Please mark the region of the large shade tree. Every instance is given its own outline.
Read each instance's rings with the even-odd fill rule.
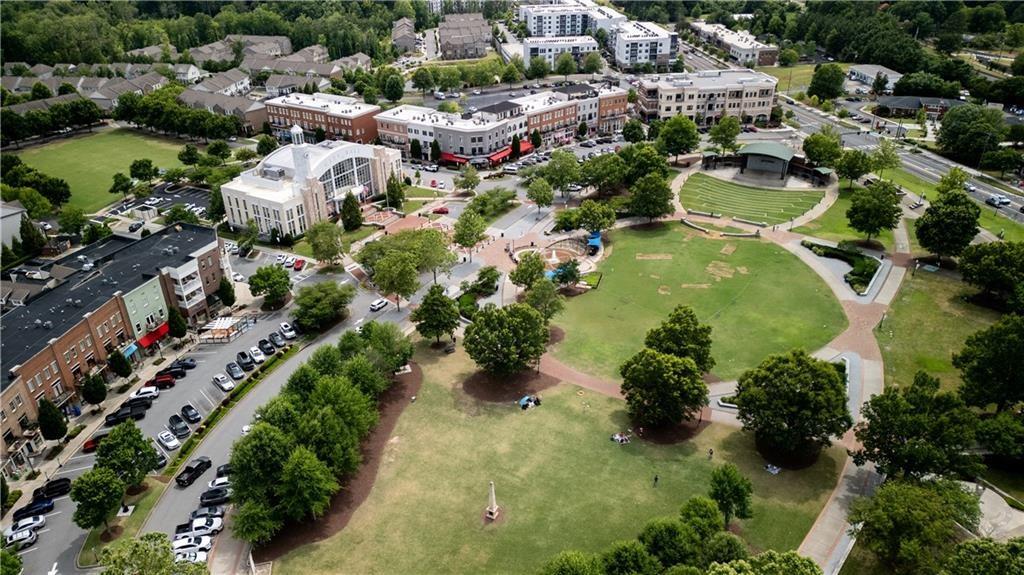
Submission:
[[[624,363],[619,370],[623,378],[622,389],[631,418],[639,424],[649,426],[664,426],[675,425],[692,418],[708,403],[708,391],[697,366],[692,359],[682,358],[645,348]]]
[[[536,365],[544,351],[548,338],[547,326],[542,316],[533,308],[524,304],[514,304],[501,308],[489,304],[475,314],[473,323],[468,326],[465,333],[465,349],[470,356],[483,370],[500,375],[510,375]]]
[[[969,336],[960,352],[953,357],[953,363],[960,371],[963,382],[959,392],[969,405],[983,408],[993,404],[1001,411],[1007,410],[1024,401],[1024,352],[1024,315],[1007,315],[991,326]]]
[[[711,326],[700,323],[695,313],[691,307],[684,305],[679,305],[672,311],[667,319],[660,325],[648,331],[645,340],[645,345],[653,350],[683,358],[689,358],[693,360],[700,371],[705,373],[711,371],[715,364],[715,360],[711,355]]]

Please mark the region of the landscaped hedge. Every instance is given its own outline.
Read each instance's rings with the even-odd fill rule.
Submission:
[[[460,314],[467,319],[472,320],[479,307],[477,303],[477,295],[468,291],[460,296],[457,301]]]
[[[806,240],[800,243],[818,256],[842,260],[852,266],[852,270],[844,275],[845,281],[859,294],[865,292],[880,265],[875,259],[853,250],[821,245]]]

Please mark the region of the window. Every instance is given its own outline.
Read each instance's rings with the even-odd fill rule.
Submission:
[[[61,396],[64,392],[61,382],[59,380],[52,385],[53,394],[55,398]]]

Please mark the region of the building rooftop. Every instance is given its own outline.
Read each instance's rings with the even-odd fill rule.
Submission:
[[[628,21],[622,23],[617,27],[615,32],[616,38],[628,40],[636,40],[666,38],[670,36],[670,32],[656,23],[650,22]]]
[[[380,113],[376,117],[380,119],[407,123],[412,122],[459,130],[470,130],[484,126],[491,125],[503,120],[495,120],[479,116],[462,116],[458,114],[442,112],[432,108],[410,105],[402,105]]]
[[[478,111],[482,113],[487,113],[498,114],[519,109],[521,106],[514,102],[507,100],[497,102],[488,106],[482,107]]]
[[[712,24],[702,20],[696,20],[691,23],[691,27],[695,28],[705,34],[715,35],[721,42],[743,49],[765,49],[772,47],[757,40],[751,33],[742,30],[738,31],[731,30],[722,24],[716,23]]]
[[[313,94],[295,93],[268,100],[265,104],[284,106],[291,108],[297,108],[320,112],[338,117],[353,118],[375,113],[381,110],[380,106],[367,104],[354,98],[317,92]]]
[[[774,142],[755,142],[757,143],[748,144],[738,151],[740,155],[747,155],[752,154],[768,156],[785,161],[791,160],[795,153],[791,148],[780,143]]]
[[[642,79],[642,85],[646,88],[673,89],[691,86],[699,88],[724,88],[749,84],[762,85],[773,85],[777,84],[777,79],[769,75],[750,69],[725,69],[723,70],[709,70],[691,73],[682,73],[664,74],[657,76],[647,76]]]
[[[896,71],[883,66],[870,64],[859,64],[851,66],[850,70],[855,71],[869,77],[876,77],[878,73],[880,73],[888,77],[891,82],[895,82],[902,77],[902,74]]]
[[[528,37],[523,40],[524,45],[538,44],[555,45],[566,45],[589,44],[596,46],[597,42],[592,36],[586,35],[580,36],[571,36],[549,37],[540,36],[534,37]]]
[[[248,78],[248,74],[237,68],[234,68],[223,72],[218,73],[204,80],[195,87],[202,91],[217,92],[228,88]]]
[[[103,241],[80,250],[74,254],[38,269],[56,280],[56,285],[28,302],[0,316],[0,368],[5,375],[0,380],[0,387],[5,388],[12,380],[9,376],[10,370],[30,359],[45,347],[51,339],[59,337],[84,318],[84,314],[95,311],[119,292],[128,293],[158,274],[161,268],[180,265],[190,260],[194,251],[217,240],[215,229],[189,224],[171,226],[137,241],[113,235]],[[23,273],[17,275],[14,283],[39,281],[28,279]]]

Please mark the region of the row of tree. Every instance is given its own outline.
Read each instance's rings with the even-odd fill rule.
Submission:
[[[28,138],[38,136],[46,136],[60,130],[77,129],[95,124],[102,118],[102,112],[92,100],[82,98],[64,102],[57,102],[46,108],[33,109],[21,114],[6,108],[0,110],[0,132],[4,145],[17,144]]]
[[[133,123],[166,133],[187,134],[194,138],[215,139],[224,139],[241,133],[241,123],[235,116],[216,114],[203,109],[192,109],[179,102],[176,97],[185,89],[179,85],[171,84],[143,96],[133,93],[127,93],[119,96],[117,104],[113,111],[114,119]]]
[[[259,420],[250,433],[234,444],[231,453],[233,501],[239,510],[232,525],[235,535],[251,543],[267,542],[290,521],[299,521],[324,514],[344,480],[356,472],[361,462],[360,444],[378,422],[377,400],[392,384],[391,374],[410,360],[413,351],[412,344],[395,324],[368,322],[359,332],[347,331],[336,345],[321,346],[291,374],[281,393],[258,410]]]

